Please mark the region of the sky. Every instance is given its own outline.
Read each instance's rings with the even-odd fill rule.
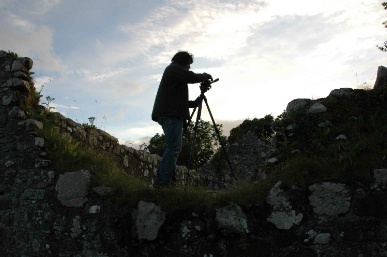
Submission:
[[[297,98],[317,99],[327,97],[332,90],[340,88],[373,88],[378,66],[387,66],[387,54],[377,49],[376,45],[382,45],[387,39],[386,29],[383,24],[387,17],[387,12],[381,5],[384,0],[237,0],[56,0],[0,0],[0,50],[15,52],[21,57],[30,57],[35,62],[33,67],[35,86],[42,95],[41,104],[49,104],[54,110],[79,123],[90,123],[89,118],[95,117],[93,124],[117,138],[121,143],[137,148],[163,129],[150,119],[155,97],[163,71],[177,51],[184,50],[195,55],[191,70],[196,73],[206,72],[219,79],[206,94],[210,108],[216,122],[223,125],[223,134],[228,135],[229,131],[246,119],[261,118],[270,113],[275,118],[283,112],[290,101]],[[199,84],[190,84],[190,99],[194,100],[200,93]],[[212,122],[205,107],[201,119]],[[47,96],[54,100],[47,102]]]

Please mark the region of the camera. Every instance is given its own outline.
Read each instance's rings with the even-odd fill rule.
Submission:
[[[209,90],[210,88],[211,90],[211,84],[216,82],[219,81],[219,78],[216,79],[211,81],[212,80],[208,80],[201,82],[200,87],[202,93],[203,93]]]

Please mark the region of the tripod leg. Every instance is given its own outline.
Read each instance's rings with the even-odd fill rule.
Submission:
[[[232,175],[234,179],[238,179],[237,178],[235,174],[230,161],[228,157],[227,153],[220,136],[220,133],[217,127],[214,119],[208,104],[207,98],[204,95],[203,98],[207,107],[209,113],[213,124],[213,126],[217,135],[219,143],[220,143],[221,147],[222,148],[231,171],[231,175]]]
[[[194,110],[193,110],[188,123],[187,126],[188,127],[191,123],[193,117],[196,111],[197,107],[195,107]]]
[[[200,102],[198,106],[198,111],[194,128],[194,133],[191,137],[190,155],[189,160],[187,166],[188,171],[187,173],[185,186],[186,186],[187,189],[188,184],[191,166],[193,151],[195,145],[197,132],[198,124],[201,117],[201,113],[202,107],[203,98],[201,95]],[[196,109],[197,108],[195,108],[191,116],[191,118],[190,122],[191,122],[193,115]]]

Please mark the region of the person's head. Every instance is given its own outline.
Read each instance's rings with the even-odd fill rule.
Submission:
[[[176,62],[180,64],[186,68],[188,70],[193,62],[193,54],[188,53],[187,51],[178,51],[173,57],[171,61],[174,62]]]

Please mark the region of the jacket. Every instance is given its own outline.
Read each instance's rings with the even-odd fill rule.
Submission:
[[[190,118],[189,107],[189,96],[188,83],[197,83],[202,82],[208,79],[208,74],[198,74],[191,71],[187,71],[183,66],[173,61],[169,66],[167,66],[164,72],[156,95],[152,113],[152,120],[157,122],[160,117],[176,117],[182,120],[186,120]]]

